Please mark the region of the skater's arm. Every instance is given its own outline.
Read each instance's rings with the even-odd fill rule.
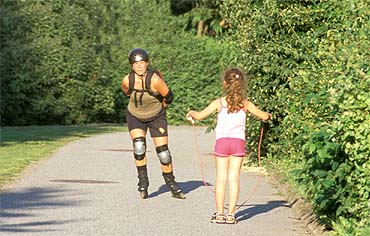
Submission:
[[[121,88],[123,93],[128,96],[130,95],[128,91],[129,89],[129,77],[127,74],[122,80],[121,84]]]

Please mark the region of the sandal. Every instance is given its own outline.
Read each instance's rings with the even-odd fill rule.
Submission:
[[[228,224],[236,224],[237,222],[237,221],[234,214],[228,214],[226,217],[225,223]]]
[[[210,219],[211,223],[224,224],[226,221],[225,215],[223,213],[219,213],[215,212],[212,214],[211,221]]]

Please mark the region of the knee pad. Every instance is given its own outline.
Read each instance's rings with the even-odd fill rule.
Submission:
[[[170,152],[168,148],[168,145],[163,145],[156,148],[157,155],[162,165],[168,165],[172,163],[172,158]]]
[[[146,152],[146,141],[145,137],[138,137],[133,139],[134,157],[137,160],[143,160],[145,156]]]

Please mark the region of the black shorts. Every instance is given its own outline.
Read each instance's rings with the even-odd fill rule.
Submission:
[[[139,119],[133,115],[128,111],[126,111],[126,117],[129,131],[133,130],[134,129],[141,129],[146,132],[147,132],[148,127],[150,132],[151,137],[167,137],[168,135],[168,130],[166,116],[166,110],[162,109],[159,113],[152,118],[147,120],[143,120]]]

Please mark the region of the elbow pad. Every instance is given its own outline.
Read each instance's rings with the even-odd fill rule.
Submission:
[[[171,90],[169,90],[169,91],[165,97],[163,98],[165,98],[165,102],[168,104],[169,104],[173,101],[174,97],[174,96]]]

